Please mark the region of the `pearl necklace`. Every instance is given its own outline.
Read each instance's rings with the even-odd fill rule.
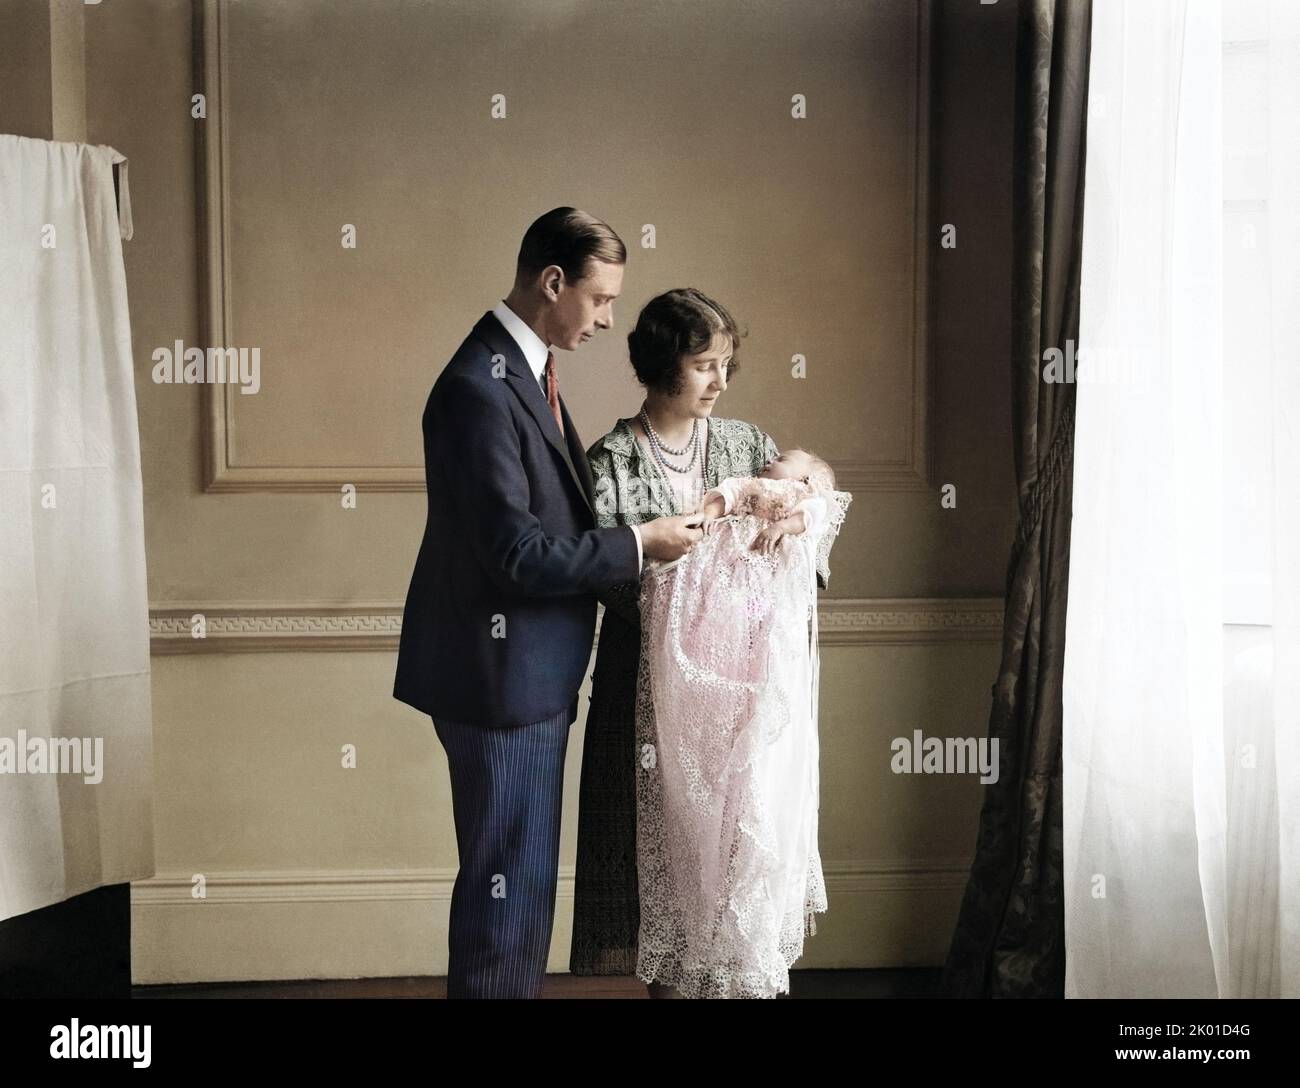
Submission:
[[[651,424],[644,405],[637,417],[647,436],[652,455],[660,466],[681,474],[691,473],[699,457],[702,446],[699,440],[699,418],[693,420],[691,438],[688,445],[678,450],[664,444]],[[670,464],[663,456],[664,452],[678,457],[690,454],[690,460],[684,468]]]

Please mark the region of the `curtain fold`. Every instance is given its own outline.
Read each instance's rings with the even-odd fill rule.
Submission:
[[[1062,369],[1073,364],[1078,327],[1091,0],[1021,0],[1018,6],[1013,163],[1013,336],[1012,387],[1015,467],[1019,497],[1017,533],[1008,565],[1001,666],[993,689],[988,735],[998,741],[1000,777],[986,788],[973,864],[945,967],[941,990],[949,997],[1061,997],[1065,971],[1062,841],[1061,698],[1070,549],[1075,387],[1072,381],[1043,379],[1045,368],[1059,351]]]
[[[112,168],[125,160],[111,148],[2,135],[0,143],[0,548],[0,918],[13,917],[100,886],[153,876],[152,762],[149,639],[139,443],[129,320],[121,235],[130,233],[129,215],[120,221]],[[129,208],[125,171],[120,176],[123,209]]]

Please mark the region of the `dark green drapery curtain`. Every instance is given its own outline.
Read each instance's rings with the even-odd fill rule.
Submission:
[[[1072,500],[1075,385],[1042,381],[1043,353],[1075,341],[1077,350],[1091,0],[1020,0],[1018,7],[1013,175],[1013,337],[1012,384],[1015,468],[1019,495],[1018,527],[1008,566],[1001,666],[994,686],[988,736],[999,741],[999,779],[985,787],[975,857],[943,975],[943,994],[954,997],[1063,997],[1065,970],[1062,837],[1062,693]]]

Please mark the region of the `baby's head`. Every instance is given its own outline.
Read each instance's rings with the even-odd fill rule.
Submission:
[[[767,464],[759,475],[767,479],[797,479],[808,484],[815,490],[833,490],[835,486],[835,478],[833,472],[828,464],[811,452],[798,448],[793,448],[782,452],[776,459]]]

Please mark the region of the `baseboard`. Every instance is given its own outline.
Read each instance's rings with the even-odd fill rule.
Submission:
[[[339,871],[204,873],[205,898],[196,898],[191,874],[167,874],[131,885],[132,933],[132,982],[137,985],[229,981],[434,976],[446,974],[447,921],[455,869]],[[817,935],[807,939],[800,968],[842,968],[937,966],[943,963],[966,882],[968,861],[904,864],[857,862],[824,866],[829,912],[817,916]],[[550,972],[567,972],[572,920],[574,873],[570,866],[560,872],[555,929],[548,964]]]

